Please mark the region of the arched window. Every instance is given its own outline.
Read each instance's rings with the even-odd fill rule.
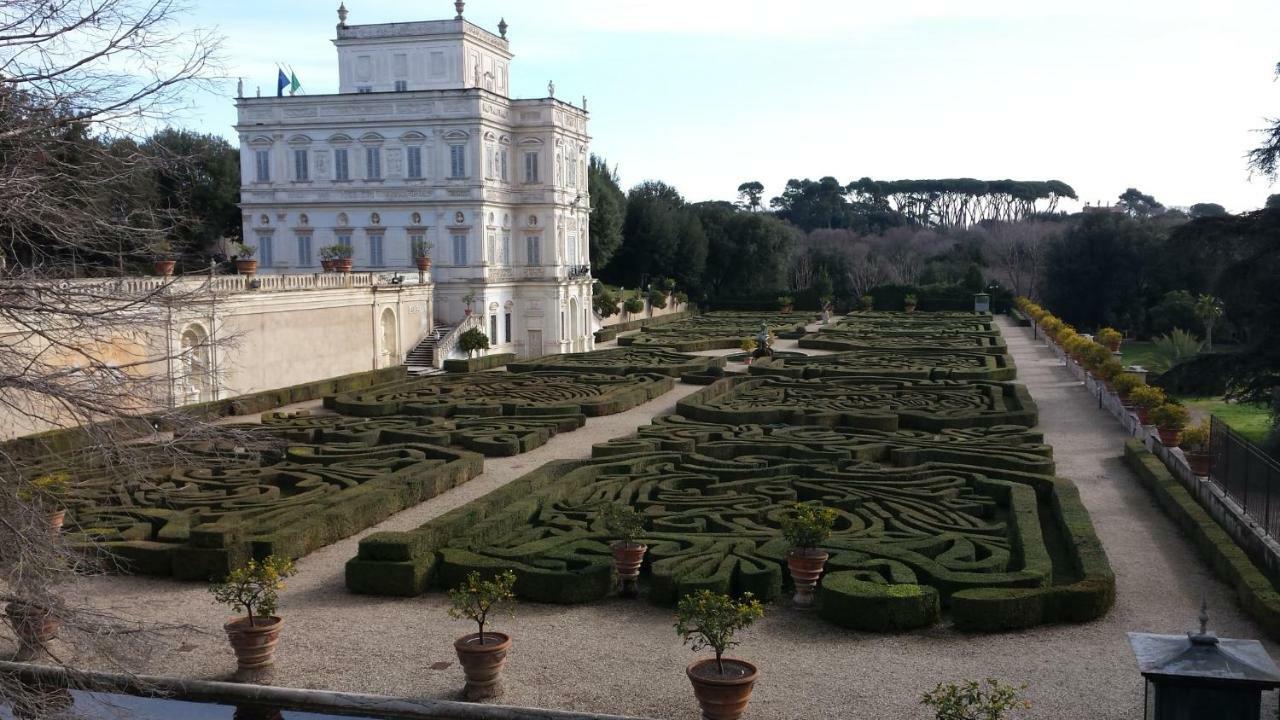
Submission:
[[[380,367],[391,367],[400,364],[399,352],[398,331],[395,312],[390,308],[385,308],[380,317],[380,336],[381,340],[380,357]]]

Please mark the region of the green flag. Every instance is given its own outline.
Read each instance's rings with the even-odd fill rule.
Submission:
[[[297,77],[295,73],[291,69],[290,78],[290,93],[292,94],[297,92],[301,88],[301,84]]]

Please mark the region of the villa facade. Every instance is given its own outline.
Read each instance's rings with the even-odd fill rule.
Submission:
[[[338,52],[339,94],[237,98],[245,243],[256,247],[262,273],[319,272],[321,248],[334,244],[351,247],[356,270],[403,276],[406,284],[418,282],[414,245],[431,244],[435,322],[479,324],[489,336],[493,350],[527,357],[591,349],[593,320],[589,269],[588,116],[586,110],[552,97],[522,100],[510,98],[511,53],[503,22],[497,35],[465,20],[461,1],[452,20],[348,26],[346,7],[340,8],[335,43]]]

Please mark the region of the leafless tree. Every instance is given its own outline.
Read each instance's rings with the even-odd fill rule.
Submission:
[[[942,237],[931,230],[910,226],[890,229],[877,240],[876,253],[883,263],[889,279],[903,285],[917,285],[929,258],[937,253],[943,245]]]
[[[91,658],[129,671],[134,650],[149,644],[135,641],[158,628],[95,606],[74,589],[82,577],[109,569],[111,557],[66,546],[62,535],[50,531],[49,481],[64,479],[74,492],[78,463],[93,463],[125,478],[158,461],[178,463],[194,440],[217,437],[221,430],[199,418],[185,417],[174,389],[196,386],[212,377],[219,339],[216,329],[184,345],[173,329],[204,315],[214,298],[206,281],[145,281],[124,275],[150,258],[180,218],[148,201],[149,161],[131,138],[171,114],[192,86],[211,78],[218,41],[208,33],[181,29],[183,6],[176,0],[0,0],[0,208],[0,422],[7,428],[81,427],[78,451],[57,450],[56,464],[67,476],[48,473],[54,450],[37,436],[0,445],[0,602],[47,610],[62,623],[59,643],[41,656],[62,663]],[[58,709],[0,675],[0,698],[27,705],[33,716]],[[161,435],[139,420],[142,414],[159,427],[181,430]]]
[[[1037,221],[989,223],[978,231],[983,236],[982,251],[990,267],[1001,275],[1008,288],[1017,296],[1037,297],[1043,273],[1045,257],[1049,246],[1062,234],[1061,224]]]

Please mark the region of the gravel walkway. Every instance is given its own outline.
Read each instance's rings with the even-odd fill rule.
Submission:
[[[1118,602],[1106,619],[1086,625],[1050,627],[1002,635],[967,636],[943,627],[908,634],[879,636],[837,630],[810,614],[778,605],[756,626],[743,634],[736,655],[756,662],[763,671],[747,718],[925,718],[917,697],[938,682],[989,677],[1028,685],[1032,718],[1141,718],[1142,684],[1123,633],[1130,630],[1176,633],[1193,628],[1202,596],[1209,599],[1212,629],[1230,637],[1260,637],[1258,629],[1240,613],[1229,595],[1120,462],[1123,435],[1043,346],[1031,342],[1028,330],[1002,325],[1021,377],[1040,404],[1042,427],[1055,450],[1059,472],[1077,482],[1118,576]],[[357,537],[307,555],[283,599],[282,612],[287,621],[275,682],[281,685],[408,696],[455,697],[462,680],[450,642],[469,628],[447,617],[441,593],[414,599],[361,598],[343,591],[342,564],[355,553]],[[639,601],[612,600],[586,607],[521,605],[515,618],[500,618],[495,626],[515,636],[502,703],[692,720],[698,713],[682,668],[695,657],[675,637],[671,610]],[[154,579],[98,578],[86,584],[86,593],[157,621],[188,622],[200,628],[166,650],[144,671],[212,679],[225,678],[234,662],[219,629],[225,614],[211,604],[203,586]],[[699,388],[681,385],[661,398],[621,415],[589,420],[588,425],[524,456],[487,461],[484,475],[444,495],[393,517],[375,530],[408,529],[496,487],[551,458],[587,457],[592,443],[627,434],[656,414],[670,412],[678,398]]]

